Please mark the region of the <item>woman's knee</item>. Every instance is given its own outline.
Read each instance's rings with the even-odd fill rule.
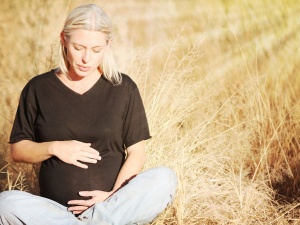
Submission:
[[[167,167],[163,166],[164,167],[159,167],[153,168],[145,172],[145,174],[147,177],[148,175],[151,180],[152,186],[156,187],[162,192],[168,192],[172,197],[173,199],[176,190],[177,184],[177,176],[175,172],[171,169]]]
[[[12,202],[12,200],[13,192],[11,191],[4,191],[0,193],[0,215],[2,215],[3,214],[5,209],[7,209],[7,206],[10,206]]]
[[[157,167],[149,170],[149,173],[152,173],[155,178],[158,182],[171,184],[172,186],[176,186],[177,184],[177,176],[175,172],[171,169],[167,167],[163,166],[164,167]]]
[[[0,210],[4,208],[5,208],[7,211],[8,207],[14,209],[17,207],[16,200],[18,200],[26,198],[27,194],[28,195],[30,194],[22,191],[14,190],[10,190],[12,191],[4,191],[0,193]]]
[[[11,201],[9,200],[12,199],[18,191],[4,191],[0,193],[0,203],[7,201]]]

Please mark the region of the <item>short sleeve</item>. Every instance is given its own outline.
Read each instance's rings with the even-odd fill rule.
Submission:
[[[138,88],[135,86],[131,93],[127,104],[125,118],[124,117],[123,136],[124,144],[126,148],[140,141],[145,140],[151,138],[149,130],[149,128],[144,107]]]
[[[18,107],[13,125],[10,137],[10,142],[8,143],[12,144],[18,142],[22,140],[30,140],[34,141],[35,137],[34,132],[34,123],[36,116],[36,108],[33,104],[29,102],[28,98],[30,95],[29,90],[27,85],[23,90],[21,94]]]

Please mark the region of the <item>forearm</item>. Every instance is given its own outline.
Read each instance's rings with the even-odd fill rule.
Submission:
[[[126,150],[128,150],[128,156],[119,173],[113,189],[112,192],[116,191],[117,189],[121,187],[124,182],[129,179],[133,176],[138,174],[142,169],[144,164],[145,158],[145,141],[142,141],[130,147]]]
[[[15,143],[11,145],[11,156],[14,161],[19,162],[34,163],[38,163],[43,161],[51,157],[52,156],[51,152],[51,148],[53,144],[53,142],[49,142],[37,143],[32,141],[26,140],[22,140],[22,141]]]

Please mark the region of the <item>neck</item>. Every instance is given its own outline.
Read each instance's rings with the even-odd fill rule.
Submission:
[[[85,77],[76,76],[78,77],[71,76],[68,74],[57,74],[58,78],[68,87],[74,91],[80,94],[82,94],[86,92],[88,90],[98,81],[101,76],[101,75],[98,71],[98,73],[91,74]]]

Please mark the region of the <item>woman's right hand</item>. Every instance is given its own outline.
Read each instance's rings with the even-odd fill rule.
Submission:
[[[97,163],[101,158],[98,151],[90,147],[91,145],[90,143],[86,143],[74,140],[69,140],[71,141],[54,141],[50,147],[50,151],[51,155],[58,157],[61,160],[69,164],[72,164],[78,167],[86,169],[88,168],[88,165],[87,165],[83,163]]]

